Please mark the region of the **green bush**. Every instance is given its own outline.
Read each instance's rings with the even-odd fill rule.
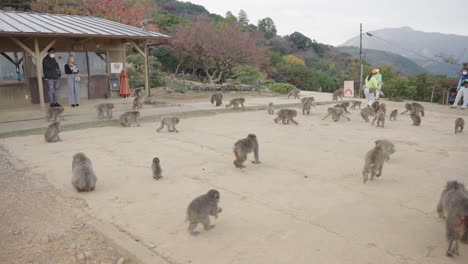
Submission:
[[[296,86],[293,85],[288,83],[276,83],[269,85],[269,87],[272,91],[277,92],[283,94],[288,94],[291,90],[296,89]]]
[[[233,68],[232,71],[233,77],[238,79],[242,83],[246,84],[255,85],[258,79],[259,80],[264,80],[266,76],[266,74],[260,71],[254,67],[247,65],[241,65]]]
[[[175,92],[185,94],[187,91],[187,89],[183,86],[178,85],[178,87],[177,85],[174,89]]]
[[[262,83],[262,85],[270,87],[272,85],[276,83],[274,80],[264,80]]]

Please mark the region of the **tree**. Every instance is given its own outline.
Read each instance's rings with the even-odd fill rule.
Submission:
[[[225,16],[225,18],[223,22],[223,24],[232,24],[237,22],[237,18],[229,11],[228,11]]]
[[[238,20],[239,25],[243,28],[247,28],[249,25],[249,20],[247,14],[244,10],[241,9],[238,15],[237,22]]]
[[[264,33],[264,37],[267,39],[271,39],[273,37],[277,34],[277,30],[274,21],[270,18],[269,17],[259,20],[257,28],[258,28],[258,31]]]
[[[294,64],[301,65],[305,65],[305,64],[304,60],[294,55],[290,55],[292,54],[283,56],[284,61],[288,64]]]
[[[263,48],[259,46],[259,42],[257,38],[248,33],[244,33],[237,24],[224,24],[219,27],[217,27],[205,20],[198,20],[189,25],[179,26],[175,33],[171,39],[171,48],[178,56],[180,63],[188,61],[192,64],[201,69],[206,75],[211,83],[219,82],[223,77],[224,74],[231,71],[233,67],[243,64],[253,65],[257,65],[261,64],[263,56]]]
[[[0,3],[0,10],[3,9],[8,9],[17,10],[26,11],[30,9],[31,0],[2,0]]]
[[[287,37],[294,45],[297,49],[304,50],[311,48],[313,44],[312,40],[304,35],[298,32],[295,32],[288,36]]]
[[[32,11],[36,12],[45,13],[68,14],[79,15],[87,13],[83,7],[83,0],[33,0],[30,5]]]

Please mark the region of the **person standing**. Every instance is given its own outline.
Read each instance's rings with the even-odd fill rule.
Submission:
[[[75,58],[73,55],[69,55],[67,60],[67,64],[64,65],[65,74],[67,74],[68,96],[68,101],[69,103],[72,107],[79,106],[80,102],[80,93],[79,84],[80,78],[78,74],[79,73],[79,69],[77,65],[76,66]]]
[[[379,88],[377,78],[374,76],[379,72],[375,69],[373,69],[370,74],[366,77],[365,82],[365,86],[364,93],[366,98],[368,102],[367,101],[368,106],[372,106],[372,105],[375,101],[375,96],[376,90]]]
[[[377,74],[375,76],[376,79],[378,84],[378,89],[376,90],[375,97],[376,100],[379,100],[379,97],[384,95],[382,91],[381,90],[383,85],[382,76],[379,69],[376,69]]]
[[[48,92],[49,99],[50,103],[50,107],[59,107],[61,106],[58,102],[57,94],[59,86],[59,79],[61,76],[61,72],[58,64],[55,58],[55,49],[51,47],[48,51],[48,55],[44,57],[43,62],[42,60],[43,66],[43,71],[44,77],[47,82],[49,91]]]
[[[460,77],[457,87],[457,94],[454,103],[451,107],[453,108],[457,108],[460,100],[463,96],[463,104],[462,109],[464,109],[468,107],[468,87],[466,87],[465,82],[468,82],[468,71],[467,69],[463,69],[462,74]]]

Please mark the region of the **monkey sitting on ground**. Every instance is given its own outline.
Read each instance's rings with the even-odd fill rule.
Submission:
[[[313,105],[313,101],[310,99],[308,99],[304,101],[302,105],[302,111],[304,116],[306,112],[308,116],[310,114],[310,110]]]
[[[465,123],[463,118],[460,117],[455,120],[455,134],[460,133],[462,133],[464,128],[464,125]]]
[[[269,114],[273,115],[275,112],[274,106],[273,102],[270,102],[267,107],[268,114]]]
[[[322,120],[326,119],[327,117],[331,115],[334,122],[338,122],[342,116],[346,118],[349,122],[350,120],[350,119],[346,114],[343,108],[339,107],[331,107],[327,109],[327,114]]]
[[[301,91],[301,90],[296,88],[292,90],[288,93],[288,98],[289,100],[290,96],[294,96],[294,99],[300,99],[300,96],[299,95]]]
[[[369,173],[371,182],[374,178],[374,176],[380,177],[382,173],[383,166],[385,157],[382,145],[378,144],[376,144],[376,146],[371,150],[367,152],[365,158],[365,162],[362,173],[363,177],[363,182],[364,184],[368,181],[369,177]]]
[[[391,112],[389,119],[391,122],[392,120],[392,119],[396,121],[397,115],[398,115],[398,111],[399,110],[395,109]]]
[[[233,162],[236,168],[244,168],[246,167],[242,164],[247,160],[247,154],[253,152],[254,152],[254,159],[256,160],[251,162],[255,164],[260,164],[259,157],[259,146],[256,135],[254,134],[249,134],[246,138],[238,140],[234,145],[233,152],[236,158],[237,159]]]
[[[357,105],[358,106],[360,110],[361,108],[361,106],[362,102],[360,101],[353,101],[352,103],[352,107],[351,105],[350,109],[356,109]]]
[[[142,96],[143,94],[143,89],[141,88],[135,88],[133,92],[134,97]]]
[[[222,105],[222,101],[223,95],[221,92],[217,92],[213,94],[211,98],[211,102],[213,105],[216,101],[216,106],[218,106]]]
[[[384,153],[385,161],[389,161],[390,159],[390,155],[394,153],[395,152],[395,148],[393,143],[391,141],[383,139],[380,139],[375,141],[375,144],[381,146]]]
[[[440,218],[446,218],[446,238],[448,242],[448,248],[446,252],[447,256],[451,257],[455,255],[459,255],[458,246],[458,240],[467,243],[468,241],[468,192],[465,187],[464,184],[456,181],[449,181],[442,192],[440,199],[437,205],[437,211]]]
[[[413,122],[414,127],[415,126],[419,126],[421,123],[421,117],[415,112],[411,113],[411,116],[410,116]]]
[[[143,95],[139,95],[134,98],[133,103],[132,109],[134,110],[138,110],[142,108],[143,106],[144,97]]]
[[[245,98],[237,98],[230,100],[230,102],[227,106],[226,104],[226,108],[228,108],[232,106],[235,109],[239,108],[239,105],[241,105],[242,109],[245,110],[244,106],[245,100]]]
[[[61,131],[61,129],[60,122],[56,121],[56,122],[51,123],[46,130],[44,134],[45,141],[48,142],[54,142],[61,141],[59,134]]]
[[[379,127],[379,126],[383,128],[385,123],[385,113],[384,111],[386,107],[385,108],[385,104],[381,104],[379,108],[379,109],[375,115],[375,116],[372,122],[372,125],[374,125],[374,124],[377,119],[377,127]]]
[[[368,106],[364,108],[361,111],[361,116],[364,120],[365,122],[369,122],[369,117],[373,111],[373,109]]]
[[[130,127],[132,123],[136,123],[138,127],[139,126],[140,126],[139,122],[140,112],[138,111],[127,111],[129,112],[124,112],[124,113],[120,115],[119,121],[122,126],[125,127]]]
[[[64,111],[64,108],[62,107],[52,107],[47,110],[47,112],[46,119],[49,123],[53,117],[53,119],[54,122],[57,121],[57,117],[60,117],[63,122],[64,119],[62,115]]]
[[[100,119],[104,118],[104,114],[105,112],[106,116],[109,120],[112,119],[112,113],[114,106],[114,104],[112,103],[103,103],[96,105],[96,107],[98,114],[98,119]]]
[[[159,132],[166,126],[168,130],[168,132],[180,132],[176,129],[175,125],[179,123],[180,122],[180,118],[176,117],[163,117],[162,121],[161,119],[161,124],[159,128],[158,127],[157,132]]]
[[[295,124],[298,125],[298,124],[293,118],[297,116],[297,112],[296,110],[288,109],[282,109],[278,111],[277,116],[274,120],[275,123],[278,123],[279,120],[281,120],[283,124],[289,124],[289,120],[290,121]]]
[[[158,180],[164,177],[162,175],[162,170],[160,166],[160,161],[158,157],[154,157],[152,162],[152,166],[153,178],[156,180]]]
[[[97,178],[93,170],[91,160],[82,153],[80,152],[73,155],[72,170],[72,184],[78,192],[93,191],[97,182]]]
[[[422,117],[424,117],[424,107],[418,103],[410,103],[412,104],[407,103],[405,106],[406,110],[400,114],[402,115],[407,112],[413,113],[413,112],[417,114],[421,113]]]
[[[337,101],[339,97],[342,101],[343,100],[344,92],[344,88],[341,88],[339,89],[334,92],[333,92],[332,96],[332,100],[335,101]]]
[[[218,207],[220,196],[219,191],[212,189],[206,194],[200,196],[191,201],[187,209],[187,219],[190,223],[188,229],[189,233],[194,236],[198,235],[200,233],[195,230],[198,224],[201,223],[205,230],[209,230],[215,227],[215,225],[211,225],[210,220],[210,216],[217,218],[219,213],[222,212],[222,208]]]
[[[342,108],[343,108],[346,113],[349,114],[351,113],[346,109],[349,107],[350,103],[348,102],[344,102],[339,104],[338,104],[333,107],[337,108],[335,107]]]

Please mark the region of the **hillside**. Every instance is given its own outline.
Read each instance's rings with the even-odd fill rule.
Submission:
[[[464,36],[438,33],[432,33],[414,30],[408,27],[392,28],[369,32],[377,37],[371,37],[365,34],[363,36],[363,47],[366,49],[371,49],[387,51],[403,56],[415,62],[424,68],[429,72],[437,74],[446,74],[450,76],[455,76],[460,68],[460,66],[434,61],[443,61],[438,56],[442,55],[444,57],[459,59],[459,62],[468,61],[468,36]],[[359,35],[342,44],[341,46],[350,46],[359,47]],[[426,56],[426,58],[416,55],[410,51]],[[431,62],[428,58],[436,60]],[[386,42],[378,38],[386,40]]]
[[[406,75],[417,75],[426,72],[427,70],[420,66],[412,60],[391,52],[384,51],[372,49],[363,49],[363,59],[367,61],[371,65],[376,68],[386,65],[393,67],[396,71]],[[347,46],[339,46],[338,48],[340,51],[348,53],[357,58],[359,58],[359,48],[355,47]]]

